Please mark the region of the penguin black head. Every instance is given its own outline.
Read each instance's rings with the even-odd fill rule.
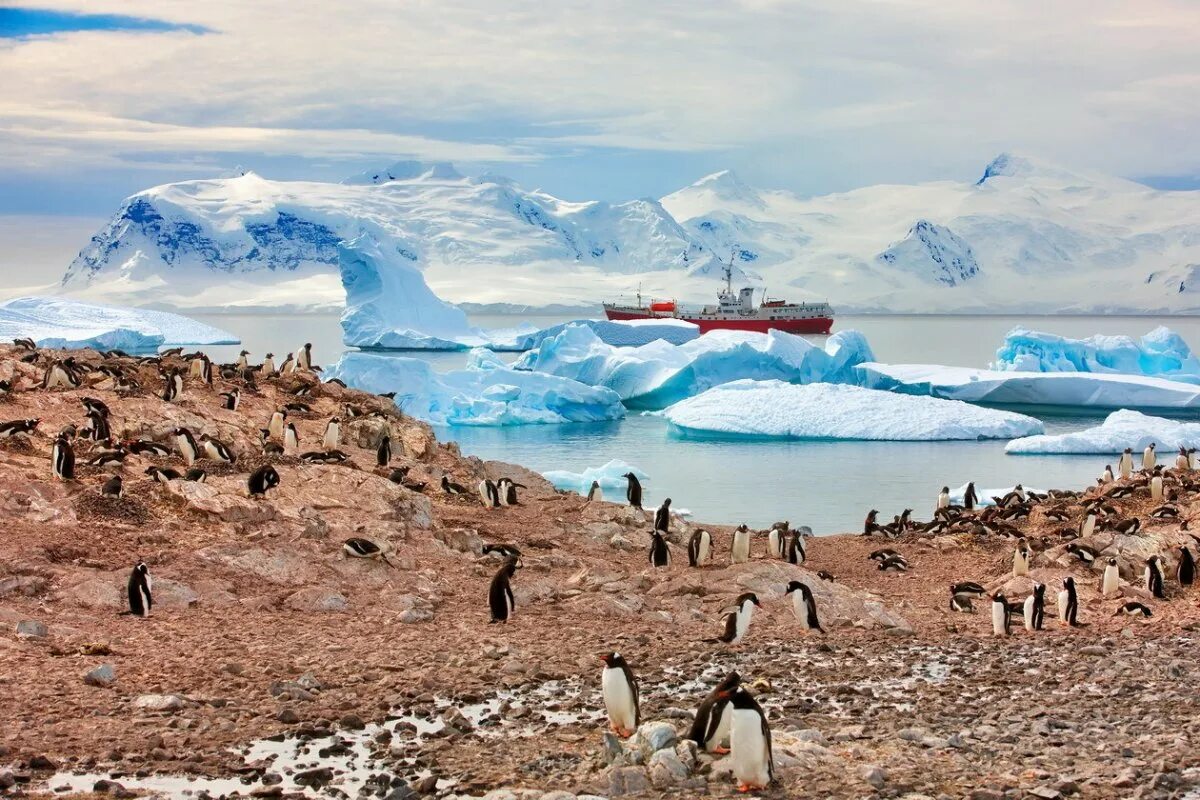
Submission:
[[[1109,566],[1117,566],[1117,559],[1114,557],[1110,557],[1107,562]]]
[[[624,474],[621,476],[628,479],[636,478],[636,476],[631,472],[629,472]]]
[[[795,591],[800,591],[803,587],[805,585],[798,581],[793,580],[788,583],[786,589],[785,594],[790,594]]]
[[[604,662],[607,667],[618,669],[627,665],[625,660],[619,652],[613,651],[600,656],[600,659]]]
[[[671,498],[667,497],[663,502],[663,506],[670,506],[671,502]]]
[[[1074,589],[1075,583],[1073,577],[1068,576],[1063,579],[1063,584],[1064,588],[1069,589]]]
[[[751,694],[745,689],[739,686],[730,692],[729,701],[733,708],[745,710],[750,709],[758,710],[758,705]]]
[[[739,595],[735,602],[736,606],[740,608],[748,601],[761,608],[761,604],[755,593],[749,592]]]

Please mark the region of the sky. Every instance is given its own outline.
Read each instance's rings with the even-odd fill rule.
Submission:
[[[153,184],[253,170],[269,177],[334,180],[404,158],[453,161],[467,174],[491,170],[571,200],[658,197],[721,168],[733,168],[750,184],[811,195],[877,183],[975,179],[992,156],[1006,150],[1176,188],[1200,187],[1200,47],[1200,3],[1169,0],[953,0],[746,0],[742,2],[614,0],[545,2],[474,0],[257,1],[45,0],[32,5],[0,1],[0,215],[99,219],[113,213],[123,197]]]

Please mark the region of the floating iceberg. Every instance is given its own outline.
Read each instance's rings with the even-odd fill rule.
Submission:
[[[50,296],[32,296],[13,299],[0,304],[0,340],[7,341],[20,337],[32,338],[40,347],[74,349],[78,348],[119,349],[134,352],[152,351],[163,345],[212,345],[241,343],[235,335],[184,316],[166,312],[104,305]]]
[[[482,332],[490,340],[486,346],[493,350],[524,351],[532,350],[546,340],[557,336],[571,325],[583,326],[591,329],[601,341],[612,346],[625,347],[639,346],[660,340],[676,345],[683,344],[699,337],[699,325],[682,320],[665,318],[657,319],[613,321],[607,320],[578,320],[538,330],[509,332],[499,331]]]
[[[791,439],[912,441],[1009,439],[1043,432],[1041,421],[1021,414],[976,407],[963,402],[905,395],[846,385],[828,384],[795,385],[779,381],[742,380],[724,384],[670,406],[660,414],[685,433]]]
[[[1006,335],[1004,343],[997,351],[994,369],[1001,371],[1115,373],[1164,377],[1188,383],[1200,383],[1200,363],[1181,336],[1167,328],[1160,326],[1141,338],[1140,343],[1129,337],[1098,335],[1079,340],[1017,327]]]
[[[559,335],[547,339],[517,362],[516,367],[613,389],[630,408],[660,409],[723,383],[741,379],[782,380],[790,383],[843,382],[852,379],[854,366],[874,358],[864,337],[856,331],[843,331],[829,338],[823,350],[799,336],[776,331],[764,334],[717,330],[679,346],[660,341],[633,348],[619,348],[606,344],[590,328],[569,324]]]
[[[1200,387],[1163,378],[1110,373],[1016,372],[916,364],[892,365],[866,362],[855,367],[858,384],[870,388],[979,403],[1037,406],[1070,406],[1108,409],[1129,408],[1200,408]]]
[[[339,378],[349,386],[373,393],[396,392],[396,403],[403,412],[437,425],[466,426],[493,426],[601,421],[622,418],[625,412],[618,395],[606,389],[588,386],[564,378],[512,370],[498,363],[478,361],[479,367],[438,374],[425,360],[360,352],[348,352],[325,373],[326,379]]]
[[[990,488],[984,489],[976,488],[976,493],[978,500],[977,507],[988,507],[996,504],[993,498],[998,497],[1002,498],[1016,489],[1014,485],[1002,488]],[[956,489],[951,490],[949,499],[952,504],[962,505],[968,484],[964,484]],[[1044,494],[1045,490],[1024,486],[1024,491]]]
[[[594,480],[598,481],[610,500],[622,497],[627,486],[627,480],[624,475],[631,472],[644,484],[650,478],[644,471],[621,460],[614,459],[599,467],[587,468],[581,473],[559,470],[546,471],[541,474],[558,489],[576,492],[586,496]]]
[[[1181,447],[1200,448],[1200,423],[1190,423],[1146,415],[1134,410],[1119,410],[1109,415],[1101,425],[1083,430],[1059,435],[1040,435],[1017,439],[1008,443],[1005,451],[1010,454],[1118,454],[1128,447],[1140,454],[1151,442],[1155,442],[1163,462],[1169,465],[1174,463],[1173,451]]]

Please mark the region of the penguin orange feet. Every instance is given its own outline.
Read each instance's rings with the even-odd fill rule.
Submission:
[[[730,749],[726,747],[714,747],[712,750],[713,753],[722,755],[730,753]]]
[[[742,793],[746,793],[750,792],[752,787],[745,783],[739,783],[737,790]]]

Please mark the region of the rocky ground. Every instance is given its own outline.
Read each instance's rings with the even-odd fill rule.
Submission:
[[[737,793],[726,766],[680,741],[698,701],[725,671],[736,668],[769,710],[779,779],[764,797],[1200,797],[1194,697],[1200,674],[1195,655],[1199,589],[1185,590],[1169,580],[1167,601],[1143,598],[1156,614],[1146,621],[1111,616],[1121,600],[1098,597],[1098,574],[1067,553],[1059,528],[1076,526],[1083,510],[1070,500],[1070,522],[1049,522],[1041,505],[1018,526],[1036,548],[1032,578],[1048,583],[1048,618],[1061,577],[1072,573],[1080,584],[1082,627],[993,637],[986,601],[972,615],[949,612],[947,585],[972,579],[1022,600],[1032,579],[1010,577],[1013,540],[999,535],[908,533],[894,542],[848,534],[811,540],[803,568],[765,558],[765,536],[756,539],[751,563],[728,566],[729,529],[715,526],[716,565],[690,570],[682,544],[693,526],[675,521],[673,566],[655,571],[647,565],[647,519],[627,506],[566,495],[519,467],[465,458],[382,399],[323,383],[304,399],[312,411],[293,414],[305,450],[317,449],[327,419],[351,406],[370,414],[345,422],[341,446],[351,461],[327,466],[262,455],[257,432],[313,376],[189,385],[177,403],[157,399],[158,365],[114,360],[138,371],[146,392],[117,394],[104,374],[92,370],[81,389],[40,390],[43,365],[23,363],[14,348],[0,348],[0,376],[18,389],[0,402],[0,420],[40,418],[33,437],[0,440],[0,793],[208,794],[415,797],[420,795],[561,798],[574,795],[729,796]],[[154,483],[143,474],[148,465],[182,467],[179,457],[129,456],[122,468],[81,466],[75,482],[52,478],[49,457],[53,434],[84,419],[84,395],[108,404],[116,437],[166,440],[176,425],[215,435],[239,454],[237,465],[210,464],[207,483]],[[1087,544],[1120,556],[1128,597],[1143,597],[1137,577],[1142,558],[1159,551],[1173,564],[1180,544],[1192,543],[1178,521],[1152,521],[1147,489],[1114,503],[1147,524],[1138,536],[1093,535]],[[625,743],[607,734],[599,692],[601,652],[620,650],[642,682],[644,726]],[[489,625],[485,591],[499,560],[480,554],[485,542],[520,546],[516,618],[508,625]],[[527,486],[517,507],[485,509],[476,496],[448,497],[437,488],[442,475],[472,488],[481,477],[509,475]],[[723,609],[741,591],[755,591],[764,603],[745,642],[733,648],[714,643]],[[155,610],[148,620],[122,615],[126,576],[144,558],[155,578]],[[782,589],[795,578],[813,587],[827,635],[800,631]],[[375,463],[375,445],[386,432],[396,441],[393,463],[429,487],[417,492],[392,483]],[[350,536],[368,537],[389,547],[391,564],[342,558],[341,543]],[[264,500],[246,497],[246,473],[270,459],[283,480]],[[907,573],[881,573],[867,554],[883,545],[896,548],[912,563]],[[99,486],[118,470],[125,478],[125,498],[101,499]],[[218,392],[241,384],[242,407],[224,411]],[[1179,509],[1191,516],[1190,491],[1181,485]],[[75,355],[96,368],[100,354]],[[76,443],[81,462],[92,447]]]

